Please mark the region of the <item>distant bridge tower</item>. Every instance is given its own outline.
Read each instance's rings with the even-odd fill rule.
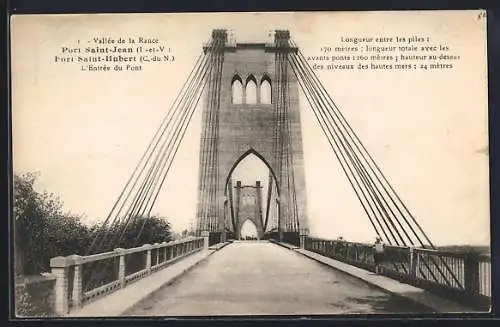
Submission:
[[[241,230],[244,223],[249,220],[256,226],[258,240],[264,236],[264,225],[262,211],[262,188],[259,180],[255,185],[242,185],[241,181],[237,181],[235,189],[235,212],[234,227],[236,238],[240,238],[241,234]]]
[[[221,240],[225,240],[227,231],[234,232],[231,222],[233,213],[230,206],[228,187],[232,171],[243,158],[252,153],[261,159],[269,168],[276,184],[279,197],[278,230],[281,239],[292,234],[305,236],[309,231],[306,208],[306,199],[302,141],[299,107],[298,84],[287,58],[289,53],[298,49],[289,45],[289,31],[275,31],[273,43],[228,43],[226,30],[213,30],[211,43],[204,47],[205,54],[211,55],[210,60],[211,66],[203,112],[200,157],[199,190],[197,217],[197,231],[221,232]]]

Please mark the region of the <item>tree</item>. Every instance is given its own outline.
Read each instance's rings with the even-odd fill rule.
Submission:
[[[165,217],[155,216],[138,216],[127,223],[123,220],[111,226],[104,226],[97,224],[89,227],[81,221],[81,217],[72,213],[63,211],[63,203],[56,195],[46,192],[37,192],[34,188],[38,175],[34,173],[28,173],[23,175],[14,174],[14,201],[15,259],[18,269],[18,273],[31,274],[38,274],[49,270],[50,258],[58,256],[65,256],[73,254],[86,255],[89,250],[93,240],[97,240],[98,247],[93,249],[92,253],[112,251],[116,247],[128,248],[172,240],[172,233],[170,224]]]
[[[53,193],[35,191],[34,186],[39,175],[35,173],[28,173],[23,175],[14,174],[14,223],[16,258],[18,273],[29,274],[37,274],[49,270],[50,258],[56,256],[82,253],[89,241],[89,231],[86,225],[81,222],[81,217],[70,213],[63,212],[63,202]]]
[[[127,227],[122,240],[119,245],[120,247],[125,248],[140,246],[144,244],[149,244],[167,242],[171,240],[171,225],[164,217],[154,216],[139,216],[132,220]]]
[[[91,252],[92,254],[112,251],[114,248],[131,248],[141,246],[145,244],[151,244],[171,241],[174,236],[167,218],[159,216],[139,216],[127,220],[123,218],[118,222],[107,225],[95,225],[90,228],[92,237],[95,241]]]

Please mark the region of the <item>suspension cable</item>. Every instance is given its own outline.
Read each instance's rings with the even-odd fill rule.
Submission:
[[[295,60],[293,56],[291,56],[291,62],[294,74],[296,75],[300,85],[313,112],[333,151],[343,171],[360,202],[372,225],[377,235],[380,237],[381,235],[373,221],[372,216],[368,210],[367,205],[371,212],[378,222],[378,220],[371,204],[367,199],[363,189],[360,186],[358,181],[354,178],[354,174],[349,166],[344,164],[345,159],[343,153],[334,149],[339,148],[336,140],[333,138],[329,138],[332,136],[331,133],[323,121],[318,115],[318,111],[314,110],[315,106],[315,102],[310,95],[309,85],[305,81],[302,71]],[[389,239],[383,228],[382,231],[386,239]],[[339,152],[342,157],[342,160],[339,155]]]
[[[445,261],[444,263],[444,259],[441,258],[441,260],[445,266],[451,273],[452,276],[455,280],[457,282],[460,284],[458,280],[449,267]],[[406,232],[406,231],[402,226],[400,222],[396,216],[396,220],[403,231],[412,244],[413,244],[410,237],[409,236]],[[410,224],[407,222],[405,217],[403,215],[403,217],[412,230],[418,239],[418,236],[414,231]],[[394,213],[390,207],[385,200],[385,198],[383,198],[383,199],[385,203],[389,208],[391,212],[394,216]],[[444,274],[439,267],[438,265],[437,268],[440,273],[444,278]],[[380,196],[380,190],[376,189]],[[374,186],[373,180],[371,180],[371,182]],[[432,257],[431,259],[434,263],[434,259]],[[360,164],[359,159],[358,157],[358,164]],[[394,225],[393,226],[396,230],[397,232],[397,227],[396,229]],[[323,89],[325,88],[321,85],[321,86]],[[373,191],[373,189],[370,184],[370,188],[371,187]],[[380,206],[380,200],[378,200]],[[431,273],[432,275],[432,271],[429,270]],[[391,198],[392,201],[392,197],[388,196]],[[364,156],[362,157],[366,160],[364,157]],[[310,67],[307,68],[311,69]],[[446,282],[448,283],[447,279]],[[315,77],[317,78],[316,75]],[[351,150],[352,152],[352,147]],[[376,175],[375,176],[378,178]],[[419,240],[421,243],[420,239]],[[338,108],[337,109],[338,111]],[[366,152],[366,149],[365,150]],[[366,173],[366,170],[365,171]],[[385,187],[384,188],[385,190]],[[384,210],[385,212],[385,209]],[[390,217],[389,218],[390,220]],[[392,220],[391,221],[392,223]],[[398,233],[399,235],[399,232]]]
[[[359,169],[354,162],[353,159],[344,142],[339,134],[343,133],[332,126],[330,121],[326,118],[326,112],[322,100],[315,92],[315,88],[310,79],[305,71],[303,64],[299,62],[298,65],[304,72],[304,77],[305,81],[308,85],[308,91],[310,92],[314,102],[319,108],[322,119],[330,124],[330,127],[326,126],[331,136],[335,135],[338,143],[335,141],[340,152],[349,169],[356,180],[359,179],[365,187],[364,189],[368,191],[369,197],[373,203],[376,210],[387,228],[387,230],[396,244],[400,245],[398,238],[394,234],[390,227],[382,211],[378,205],[372,193],[366,187],[363,177],[359,172]],[[363,191],[366,200],[369,204],[370,202],[364,191]],[[357,174],[353,173],[351,167],[353,167]],[[389,237],[389,244],[392,244]],[[359,183],[358,186],[363,189]],[[385,230],[381,225],[380,223],[381,228]]]

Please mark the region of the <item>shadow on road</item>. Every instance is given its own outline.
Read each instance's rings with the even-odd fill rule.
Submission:
[[[349,297],[348,300],[362,305],[368,305],[374,309],[378,313],[395,313],[395,312],[408,314],[419,313],[417,314],[433,313],[437,313],[432,309],[404,298],[387,294],[389,295],[375,296],[368,295],[363,298],[355,298]]]

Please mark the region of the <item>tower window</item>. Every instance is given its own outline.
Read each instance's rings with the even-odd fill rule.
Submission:
[[[257,87],[255,79],[252,75],[250,76],[249,76],[246,82],[246,88],[245,86],[246,96],[246,103],[249,104],[256,104],[257,102]]]
[[[261,82],[260,89],[260,99],[261,103],[266,104],[271,104],[272,102],[272,93],[271,84],[269,78],[266,76],[264,76]]]
[[[233,77],[232,84],[232,103],[235,104],[242,104],[243,102],[243,86],[240,78],[237,74]]]

